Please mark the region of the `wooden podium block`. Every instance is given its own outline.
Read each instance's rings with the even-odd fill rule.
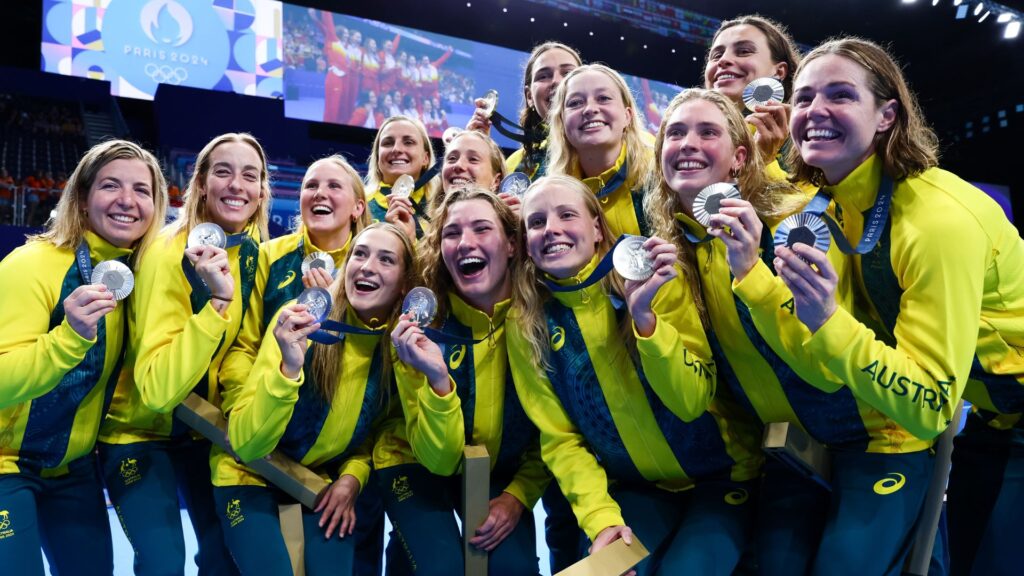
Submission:
[[[798,426],[787,422],[781,423],[767,423],[763,439],[763,450],[769,455],[788,465],[805,477],[812,480],[830,491],[831,456],[826,448]]]
[[[302,505],[295,503],[279,504],[279,520],[282,533],[289,556],[294,576],[305,576],[304,565],[304,532],[302,514]]]
[[[465,563],[465,576],[486,576],[488,567],[488,553],[469,544],[469,540],[474,536],[475,529],[487,519],[489,513],[490,471],[490,459],[485,446],[464,446],[464,464],[462,478],[463,544]]]
[[[634,534],[632,544],[627,546],[621,538],[617,540],[595,553],[590,555],[555,575],[556,576],[619,576],[649,556],[649,552]]]
[[[314,510],[319,496],[329,486],[325,480],[304,466],[276,450],[272,454],[245,464],[266,480],[309,508]],[[220,410],[209,402],[192,392],[173,412],[176,417],[216,445],[237,458],[227,441],[228,436],[227,421]]]

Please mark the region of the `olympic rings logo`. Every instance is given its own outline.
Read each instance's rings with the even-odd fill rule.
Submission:
[[[168,65],[160,65],[151,62],[146,64],[144,70],[147,75],[157,83],[164,83],[168,84],[179,85],[188,78],[188,72],[182,67],[172,67]]]

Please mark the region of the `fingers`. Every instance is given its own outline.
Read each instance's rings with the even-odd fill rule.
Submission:
[[[838,281],[838,276],[834,267],[825,252],[804,244],[795,244],[792,249],[800,258],[816,267],[818,272],[823,279],[828,282],[835,283]]]
[[[323,268],[311,268],[307,273],[303,275],[303,285],[307,288],[316,287],[325,288],[329,288],[335,278]]]

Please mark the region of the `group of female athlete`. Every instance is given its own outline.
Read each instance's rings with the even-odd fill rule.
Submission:
[[[181,574],[185,560],[179,498],[197,534],[199,574],[292,574],[278,510],[290,498],[247,465],[276,452],[298,461],[330,482],[314,508],[302,508],[303,561],[306,574],[378,574],[383,512],[391,519],[388,574],[462,574],[462,531],[471,546],[487,552],[490,575],[538,574],[533,509],[543,498],[553,571],[618,541],[643,544],[652,554],[634,568],[636,574],[899,574],[917,528],[935,465],[934,441],[954,420],[961,397],[974,406],[955,445],[948,489],[948,523],[939,532],[934,573],[1006,574],[1019,572],[1015,529],[1024,505],[1024,242],[995,202],[937,164],[937,141],[893,57],[870,40],[833,38],[801,56],[781,25],[758,16],[723,21],[709,48],[703,87],[685,89],[670,102],[655,136],[643,131],[639,110],[620,74],[555,41],[536,46],[524,68],[523,147],[506,159],[491,137],[485,101],[438,158],[421,122],[399,115],[382,122],[363,177],[338,155],[314,161],[302,181],[299,222],[291,235],[268,239],[268,162],[260,144],[244,132],[218,135],[199,153],[180,218],[165,227],[166,184],[154,155],[127,141],[109,141],[89,149],[71,176],[48,228],[0,262],[0,565],[9,574],[40,574],[42,548],[55,574],[110,574],[113,562],[104,486],[133,548],[136,574]],[[826,486],[761,453],[763,428],[787,422],[826,447],[832,465]],[[487,520],[460,530],[463,451],[469,445],[486,447],[491,469]],[[192,393],[219,407],[227,419],[228,451],[190,431],[172,412]],[[786,97],[744,110],[743,90],[762,77],[780,81]],[[403,298],[417,286],[436,296],[433,318],[403,311]],[[221,245],[190,242],[196,228],[213,223],[224,231]],[[500,193],[500,183],[514,171],[533,180],[524,194]],[[326,288],[333,303],[327,316],[299,295]],[[633,267],[620,268],[612,255],[631,241]],[[101,283],[113,259],[134,271]],[[715,184],[740,191],[710,200],[705,189]],[[793,216],[813,233],[795,243]],[[311,255],[330,261],[333,266],[309,266]]]

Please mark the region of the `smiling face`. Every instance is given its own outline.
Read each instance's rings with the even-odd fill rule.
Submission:
[[[350,174],[333,161],[317,161],[308,169],[303,181],[300,196],[300,210],[303,223],[306,227],[313,241],[319,248],[329,250],[340,248],[349,238],[352,223],[360,217],[365,208],[365,202],[355,191]]]
[[[490,147],[481,135],[466,133],[454,138],[446,150],[442,172],[442,182],[445,193],[474,184],[493,191],[499,183],[499,175],[495,171],[492,164]]]
[[[740,102],[744,88],[753,80],[764,77],[774,77],[780,80],[787,74],[787,65],[783,62],[775,62],[772,57],[767,38],[763,32],[754,26],[747,24],[741,24],[724,29],[716,38],[709,53],[705,68],[705,88],[717,90],[735,102]]]
[[[376,324],[386,320],[402,290],[402,280],[405,274],[405,249],[402,241],[391,232],[380,228],[366,230],[355,239],[344,273],[346,297],[359,318],[366,324]]]
[[[415,125],[407,121],[398,120],[387,124],[381,132],[378,148],[378,168],[382,176],[381,180],[388,185],[393,184],[399,176],[407,174],[415,178],[426,168],[429,160],[421,133]]]
[[[665,130],[660,159],[663,177],[668,185],[680,198],[684,205],[689,209],[700,190],[713,183],[736,180],[730,176],[730,172],[738,171],[745,161],[748,151],[743,146],[735,147],[729,131],[727,119],[719,107],[712,102],[698,98],[684,102],[674,109],[665,122]]]
[[[525,95],[528,106],[535,108],[540,117],[546,119],[555,91],[569,72],[578,67],[578,60],[573,54],[562,48],[555,47],[545,51],[534,60]]]
[[[799,148],[804,163],[822,170],[828,183],[836,184],[874,153],[876,136],[892,128],[896,115],[896,100],[879,103],[870,89],[867,70],[848,58],[833,54],[827,54],[805,63],[794,87],[793,110],[790,127],[793,140]]]
[[[89,191],[85,202],[89,229],[114,246],[125,248],[130,247],[145,234],[153,220],[154,206],[153,175],[145,162],[137,159],[114,159],[100,168]]]
[[[533,190],[527,195],[522,209],[526,230],[526,244],[528,255],[540,270],[556,278],[562,279],[574,276],[588,264],[593,257],[602,238],[597,216],[590,213],[579,191],[557,183]]]
[[[564,107],[565,135],[570,144],[581,154],[596,150],[606,150],[613,149],[617,152],[621,146],[624,132],[632,118],[632,110],[626,107],[622,94],[614,80],[602,72],[595,70],[588,70],[571,78],[566,86],[566,97]]]
[[[207,217],[230,234],[241,232],[259,208],[262,197],[261,179],[262,163],[259,154],[249,145],[241,142],[229,141],[217,145],[210,154],[210,166],[200,190],[205,197]]]
[[[509,298],[511,291],[511,280],[508,273],[510,260],[514,254],[514,249],[502,226],[499,218],[493,207],[484,199],[471,199],[450,205],[441,233],[441,254],[446,268],[459,295],[476,309],[491,311],[496,303]]]

